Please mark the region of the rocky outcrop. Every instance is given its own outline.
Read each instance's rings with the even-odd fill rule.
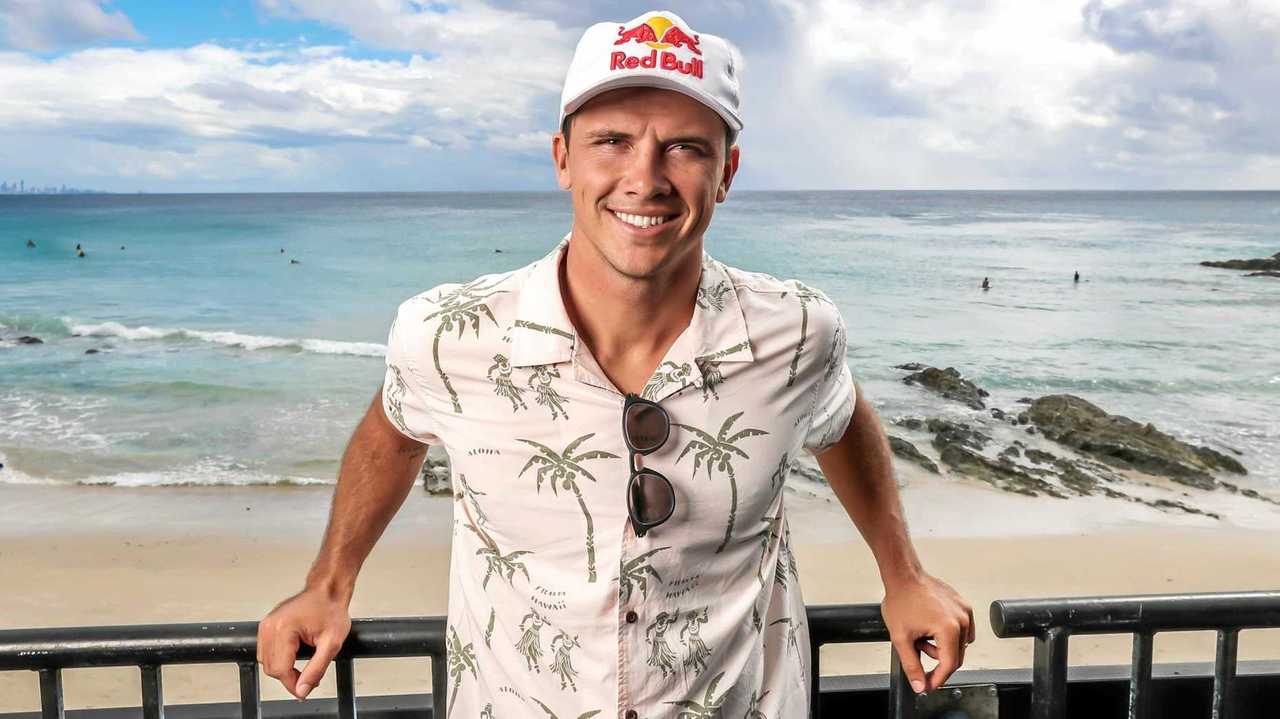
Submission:
[[[19,344],[43,344],[43,340],[37,337],[31,336],[22,336],[13,341]]]
[[[1150,424],[1142,424],[1120,415],[1111,415],[1084,399],[1071,395],[1049,395],[1035,400],[1027,411],[1028,419],[1048,438],[1116,467],[1167,477],[1177,482],[1202,489],[1214,489],[1218,484],[1210,473],[1216,471],[1245,474],[1246,470],[1239,462],[1208,447],[1198,447],[1180,441],[1160,431]]]
[[[1199,263],[1204,266],[1226,269],[1245,270],[1280,271],[1280,251],[1269,258],[1241,259],[1235,259],[1223,261],[1203,261]]]
[[[1252,272],[1245,275],[1247,277],[1275,277],[1280,278],[1280,271],[1260,271],[1258,272]]]
[[[954,367],[940,369],[933,367],[927,367],[903,378],[905,384],[916,384],[932,391],[947,399],[960,402],[974,409],[985,409],[983,398],[988,397],[988,392],[980,388],[972,382],[963,378]]]
[[[894,454],[899,457],[915,463],[934,474],[940,474],[937,464],[920,452],[911,442],[895,436],[889,435],[888,440]]]

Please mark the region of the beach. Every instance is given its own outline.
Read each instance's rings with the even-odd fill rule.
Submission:
[[[333,487],[168,486],[139,488],[0,484],[0,573],[7,589],[0,597],[0,628],[260,620],[276,603],[299,590],[323,534]],[[978,639],[967,651],[964,669],[1030,667],[1031,640],[997,640],[989,628],[988,607],[997,598],[1277,589],[1280,559],[1270,527],[1280,526],[1280,507],[1229,496],[1215,497],[1226,519],[1216,520],[1096,496],[1059,500],[1002,492],[971,480],[937,477],[900,462],[903,501],[913,538],[927,570],[953,585],[974,606]],[[352,617],[444,615],[447,605],[448,539],[452,505],[447,497],[430,496],[419,488],[413,490],[364,566],[351,606]],[[806,603],[879,603],[883,594],[873,557],[827,487],[796,480],[786,496]],[[137,668],[67,670],[64,674],[67,709],[136,705],[139,701]],[[234,701],[238,694],[234,664],[165,667],[165,697],[168,704]],[[362,695],[428,692],[428,658],[357,661],[355,686]],[[878,673],[888,670],[888,645],[824,647],[822,674]],[[1155,643],[1156,662],[1212,661],[1215,638],[1211,632],[1159,635]],[[1070,644],[1071,663],[1126,664],[1129,658],[1129,635],[1079,637]],[[39,707],[35,672],[0,672],[0,711],[35,711]],[[1280,657],[1280,630],[1241,632],[1240,661]],[[264,700],[289,698],[276,681],[262,675]],[[332,668],[311,697],[334,697]]]

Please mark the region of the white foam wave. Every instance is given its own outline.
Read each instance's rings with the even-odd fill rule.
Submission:
[[[175,486],[210,486],[333,485],[336,480],[311,477],[278,475],[260,471],[238,463],[216,458],[203,458],[187,466],[167,470],[121,473],[73,479],[58,479],[34,476],[23,472],[10,464],[4,454],[0,451],[0,484],[61,486],[82,485],[87,486],[146,487]]]
[[[292,338],[243,334],[235,331],[212,331],[172,328],[130,327],[117,322],[107,322],[95,324],[77,324],[71,318],[63,317],[62,321],[73,336],[115,337],[130,340],[140,341],[173,338],[187,338],[225,346],[236,347],[252,351],[266,349],[293,349],[320,354],[384,357],[387,346],[378,343],[352,342],[320,339]]]

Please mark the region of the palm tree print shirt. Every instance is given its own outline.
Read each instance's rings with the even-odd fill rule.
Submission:
[[[672,480],[678,498],[672,518],[639,539],[626,510],[627,452],[622,433],[623,397],[577,337],[559,292],[558,270],[571,236],[565,236],[551,253],[523,268],[433,288],[401,303],[389,334],[383,399],[385,412],[403,434],[429,444],[444,444],[450,457],[454,508],[447,625],[447,683],[449,717],[560,717],[794,719],[809,715],[809,638],[782,492],[791,462],[801,450],[817,453],[837,442],[849,424],[856,397],[846,358],[845,320],[826,294],[801,283],[725,266],[704,253],[693,318],[648,381],[642,395],[664,406],[674,422],[668,441],[643,462]]]

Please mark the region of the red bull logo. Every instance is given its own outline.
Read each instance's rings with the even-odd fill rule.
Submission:
[[[615,45],[623,45],[627,43],[640,43],[654,49],[646,55],[634,56],[622,51],[611,52],[611,70],[646,68],[656,68],[702,78],[704,62],[700,59],[699,35],[686,32],[663,15],[655,15],[645,22],[630,28],[620,27]],[[695,56],[685,61],[669,49],[686,49]]]

